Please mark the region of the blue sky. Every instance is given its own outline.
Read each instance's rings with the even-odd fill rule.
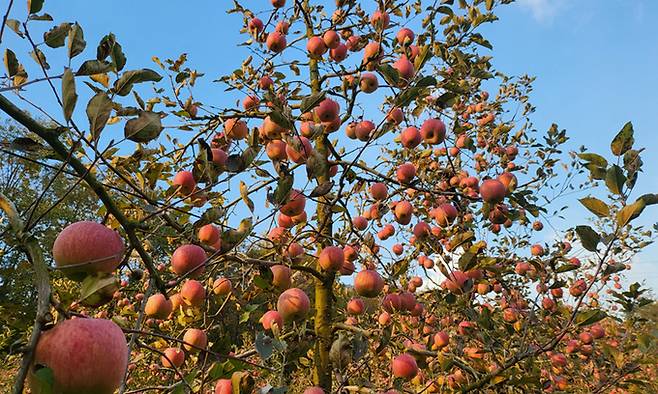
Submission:
[[[583,144],[592,151],[609,154],[609,142],[625,121],[632,121],[635,129],[636,146],[646,148],[643,158],[644,171],[632,197],[651,192],[658,193],[658,141],[655,117],[656,93],[658,86],[658,26],[655,22],[658,12],[658,1],[593,0],[521,0],[516,4],[501,10],[499,23],[488,26],[486,30],[494,46],[494,66],[510,74],[527,73],[537,77],[531,98],[537,109],[532,119],[539,130],[544,130],[553,122],[568,130],[574,148]],[[636,259],[632,270],[627,275],[627,281],[645,281],[658,294],[658,246],[652,245]],[[652,206],[646,210],[639,222],[648,225],[658,222],[658,208]],[[567,218],[577,221],[583,212],[573,196]]]
[[[658,86],[658,25],[654,22],[658,14],[658,2],[650,0],[520,0],[515,4],[499,10],[500,21],[484,28],[483,33],[494,45],[494,66],[507,74],[529,74],[537,77],[531,99],[538,109],[533,118],[537,130],[545,130],[554,122],[567,129],[571,138],[569,148],[575,149],[583,144],[593,151],[609,154],[609,141],[627,120],[633,121],[636,132],[636,146],[645,148],[643,176],[638,184],[635,195],[658,191],[658,141],[655,120]],[[221,87],[209,81],[238,67],[246,51],[234,45],[246,38],[238,32],[242,23],[238,15],[225,15],[226,3],[208,0],[154,2],[117,0],[102,3],[86,0],[46,1],[45,10],[55,17],[56,22],[78,20],[83,27],[88,45],[87,53],[91,54],[100,38],[109,32],[114,32],[128,57],[127,69],[142,67],[155,67],[150,59],[154,54],[163,59],[187,52],[192,66],[206,73],[205,79],[194,92],[198,99],[211,101],[218,106],[233,106],[237,96],[225,93]],[[658,293],[658,247],[653,245],[637,259],[628,279],[633,281],[644,280]],[[556,227],[564,229],[584,219],[584,213],[572,194],[568,221],[554,223]],[[658,221],[658,207],[647,208],[642,223],[649,225]],[[17,42],[12,32],[7,31],[2,46],[14,47]],[[14,18],[24,18],[23,3],[17,2]],[[41,101],[48,110],[54,108],[54,103]],[[33,91],[49,95],[44,86]],[[546,241],[553,235],[545,230]]]

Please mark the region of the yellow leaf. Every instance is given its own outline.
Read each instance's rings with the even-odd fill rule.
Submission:
[[[109,87],[109,78],[107,74],[105,73],[101,73],[103,74],[96,74],[89,76],[92,80],[101,84],[105,87]]]

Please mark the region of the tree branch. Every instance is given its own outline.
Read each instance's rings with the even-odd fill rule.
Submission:
[[[128,237],[130,243],[137,252],[144,263],[151,276],[155,281],[155,284],[159,291],[166,295],[166,287],[164,282],[160,276],[150,255],[145,249],[137,237],[135,231],[136,224],[127,218],[117,206],[112,198],[108,193],[105,188],[87,168],[81,161],[73,156],[68,156],[69,151],[66,147],[59,139],[56,130],[51,128],[47,128],[39,123],[17,107],[1,94],[0,97],[0,109],[12,118],[40,137],[49,144],[60,158],[68,162],[78,175],[83,178],[88,185],[104,204],[108,212],[112,214],[121,225]]]

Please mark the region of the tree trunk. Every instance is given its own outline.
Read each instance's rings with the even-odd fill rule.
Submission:
[[[315,278],[315,329],[316,341],[314,349],[314,359],[313,380],[315,385],[323,388],[327,393],[331,393],[332,383],[332,367],[329,355],[332,342],[332,324],[334,308],[333,297],[333,284],[335,280],[335,273],[326,273],[324,279]],[[319,197],[316,212],[319,225],[320,223],[318,248],[322,248],[328,244],[332,238],[333,219],[329,196]],[[324,162],[322,174],[317,178],[318,184],[330,181],[328,161],[329,154],[328,141],[323,133],[315,139],[315,148]],[[312,93],[320,93],[320,78],[317,60],[309,58],[309,74]],[[307,31],[307,39],[314,36],[312,23],[311,19],[306,19]],[[308,16],[309,1],[305,0],[303,4],[303,12]],[[318,264],[317,270],[322,271]]]

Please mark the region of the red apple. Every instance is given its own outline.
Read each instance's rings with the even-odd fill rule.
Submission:
[[[279,330],[283,328],[283,318],[279,312],[274,310],[269,310],[261,317],[260,321],[265,331],[266,330],[272,330],[275,323]]]
[[[185,357],[183,350],[176,348],[168,348],[163,351],[163,356],[161,356],[161,363],[164,368],[179,368],[184,363]]]
[[[356,125],[355,132],[356,137],[361,141],[365,142],[369,140],[372,132],[376,127],[373,122],[366,120],[360,122]]]
[[[365,93],[372,93],[377,90],[378,86],[378,81],[376,75],[371,73],[365,73],[361,75],[360,82],[360,89]]]
[[[340,37],[338,33],[334,30],[329,30],[324,33],[323,37],[323,41],[327,48],[333,49],[337,48],[340,43]]]
[[[178,247],[171,256],[171,264],[174,272],[179,275],[185,275],[189,273],[188,277],[195,278],[202,274],[205,269],[205,264],[207,257],[205,251],[199,246],[191,244],[186,244]]]
[[[408,163],[401,164],[396,171],[396,175],[399,182],[404,184],[409,183],[413,180],[416,175],[416,168],[414,164],[407,162]]]
[[[268,157],[272,160],[276,160],[281,161],[287,159],[286,146],[287,146],[285,142],[281,140],[274,140],[269,142],[266,146],[266,153]]]
[[[330,58],[334,61],[338,63],[339,63],[346,59],[348,50],[346,45],[342,43],[339,43],[336,47],[330,50]]]
[[[426,143],[434,145],[442,143],[444,141],[446,133],[446,127],[444,123],[439,119],[427,119],[421,127],[420,132],[422,136]]]
[[[163,294],[158,293],[153,295],[148,298],[144,311],[147,316],[158,319],[166,319],[171,313],[173,309],[173,305],[172,301],[167,299]]]
[[[290,193],[287,202],[280,208],[280,212],[286,215],[291,216],[296,216],[302,213],[304,210],[306,202],[306,198],[300,191],[293,189]]]
[[[99,223],[88,221],[80,221],[70,225],[60,232],[54,242],[52,250],[53,258],[57,267],[61,269],[66,276],[75,280],[81,280],[89,274],[101,272],[110,273],[114,271],[122,261],[125,250],[124,242],[117,232]]]
[[[335,101],[331,99],[327,98],[320,102],[318,106],[314,110],[315,114],[321,122],[328,122],[338,118],[340,110],[339,104]]]
[[[204,330],[197,329],[192,328],[186,331],[183,337],[184,347],[188,352],[195,353],[199,352],[201,350],[205,350],[207,345],[207,336]]]
[[[502,202],[504,198],[507,193],[507,189],[501,181],[493,179],[484,180],[480,186],[480,194],[483,200],[488,203],[497,203]]]
[[[334,246],[329,246],[322,249],[318,258],[318,263],[323,270],[328,271],[338,271],[342,266],[345,259],[344,253],[342,248]]]
[[[413,42],[415,37],[414,33],[411,29],[407,28],[401,28],[396,35],[396,39],[400,45],[407,45]]]
[[[195,190],[196,186],[196,182],[191,171],[180,171],[174,176],[173,181],[173,185],[176,186],[181,194],[186,196],[190,194]]]
[[[242,140],[248,135],[249,131],[247,124],[243,121],[235,118],[228,118],[224,123],[224,128],[226,137],[232,140]]]
[[[206,293],[204,286],[198,281],[192,279],[185,282],[181,288],[180,294],[182,298],[187,304],[195,307],[199,307],[203,305],[205,301]]]
[[[309,139],[303,136],[297,136],[292,139],[286,146],[286,152],[290,160],[296,163],[304,163],[311,155],[313,151],[313,148]]]
[[[316,57],[320,57],[327,51],[327,47],[324,42],[323,39],[317,36],[314,36],[309,39],[307,43],[307,49],[310,54]]]
[[[219,379],[216,383],[214,391],[214,394],[232,394],[233,392],[232,383],[231,379]]]
[[[213,294],[220,296],[225,296],[230,294],[232,290],[232,285],[230,280],[223,277],[219,277],[213,281]]]
[[[348,314],[355,315],[360,315],[364,313],[365,311],[365,304],[363,300],[359,298],[352,298],[347,304],[347,310]]]
[[[125,337],[120,327],[110,320],[85,318],[62,321],[53,328],[42,333],[35,350],[33,365],[49,368],[52,372],[53,381],[52,388],[52,393],[81,393],[112,394],[118,389],[123,379],[128,363],[128,348]],[[41,393],[39,381],[34,374],[36,367],[31,367],[28,379],[33,394]]]
[[[310,308],[310,301],[305,292],[298,288],[292,288],[283,292],[279,297],[277,303],[277,310],[286,321],[303,319],[307,314]]]
[[[371,19],[371,24],[377,29],[385,29],[389,26],[390,20],[389,14],[385,12],[380,10],[377,10],[372,14]]]
[[[207,245],[212,245],[216,244],[219,239],[221,235],[219,229],[215,225],[211,224],[207,224],[198,229],[198,237],[201,242]]]
[[[367,269],[359,272],[356,276],[354,282],[354,286],[357,293],[361,296],[369,298],[375,297],[379,295],[384,287],[385,284],[383,278],[375,270]]]
[[[412,149],[418,146],[422,142],[422,138],[420,133],[416,127],[406,127],[400,135],[400,139],[402,144],[405,148]]]
[[[292,272],[290,268],[284,265],[274,265],[270,267],[270,269],[273,275],[272,284],[277,288],[282,290],[287,289],[290,287],[292,283],[291,278]]]
[[[395,218],[397,222],[403,225],[409,224],[413,215],[413,206],[407,201],[401,201],[396,204],[394,211]]]
[[[406,55],[402,55],[397,61],[393,63],[393,68],[397,70],[401,79],[405,81],[410,81],[413,77],[415,72],[413,64],[409,60]]]
[[[411,379],[417,375],[419,370],[416,361],[414,357],[406,353],[404,353],[394,358],[392,362],[392,367],[393,375],[397,378],[401,378],[407,380]]]

